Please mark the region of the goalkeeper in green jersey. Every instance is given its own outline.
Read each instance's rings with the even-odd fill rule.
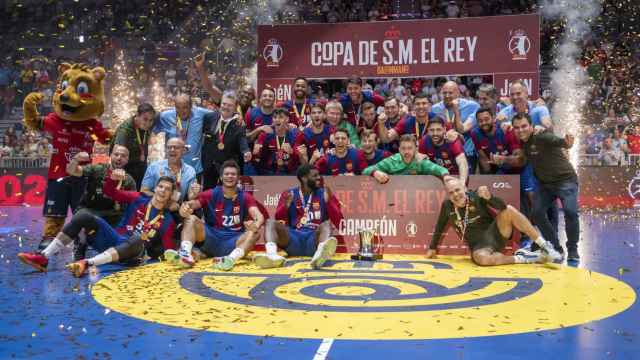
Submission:
[[[364,170],[363,174],[373,176],[379,183],[383,184],[389,181],[389,175],[433,175],[442,179],[444,176],[449,174],[446,168],[440,166],[432,162],[422,155],[417,152],[416,137],[412,134],[406,134],[401,136],[399,143],[399,153],[382,160],[376,164],[368,167]]]

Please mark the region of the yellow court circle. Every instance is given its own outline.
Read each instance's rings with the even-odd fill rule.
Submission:
[[[212,270],[209,259],[188,270],[178,270],[163,262],[126,270],[104,277],[92,287],[92,296],[103,306],[135,318],[178,327],[235,334],[300,338],[330,338],[372,340],[436,339],[501,335],[554,329],[581,324],[610,317],[630,307],[636,299],[635,291],[627,284],[609,276],[583,269],[554,265],[518,265],[495,267],[479,267],[471,263],[467,257],[443,257],[429,261],[421,256],[385,255],[384,261],[372,263],[352,262],[345,254],[339,254],[321,271],[309,269],[308,259],[290,259],[288,266],[264,271],[247,261],[241,261],[230,273]]]

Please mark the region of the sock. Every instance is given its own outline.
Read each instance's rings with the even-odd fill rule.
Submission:
[[[180,250],[185,252],[188,254],[190,254],[192,250],[193,246],[193,243],[189,241],[182,241],[181,243]]]
[[[89,265],[97,266],[105,264],[112,262],[112,256],[108,252],[104,252],[99,254],[88,260],[87,261]]]
[[[236,261],[239,259],[241,259],[245,254],[244,250],[240,248],[236,248],[227,256],[230,258],[235,262]]]
[[[276,243],[272,242],[266,242],[265,246],[267,255],[277,255],[277,250],[278,248]]]
[[[57,236],[42,252],[43,255],[47,258],[48,258],[54,255],[59,252],[59,251],[65,247],[65,245]]]
[[[537,239],[533,240],[536,244],[542,248],[546,248],[547,241],[541,236],[540,235]]]

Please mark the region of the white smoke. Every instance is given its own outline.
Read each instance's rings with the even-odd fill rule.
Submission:
[[[599,0],[543,0],[542,7],[542,15],[549,20],[562,19],[565,25],[563,34],[555,51],[554,58],[555,71],[551,73],[551,87],[556,100],[551,110],[554,121],[554,126],[561,135],[571,133],[576,136],[576,141],[571,151],[571,162],[577,166],[578,152],[580,148],[580,124],[584,108],[589,98],[591,84],[585,70],[578,64],[578,60],[581,55],[581,42],[591,33],[591,24],[601,12],[601,5]]]

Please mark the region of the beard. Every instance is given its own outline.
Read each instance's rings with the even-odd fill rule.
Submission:
[[[310,179],[306,181],[306,183],[307,187],[313,192],[319,188],[319,186],[318,181],[315,181]]]

